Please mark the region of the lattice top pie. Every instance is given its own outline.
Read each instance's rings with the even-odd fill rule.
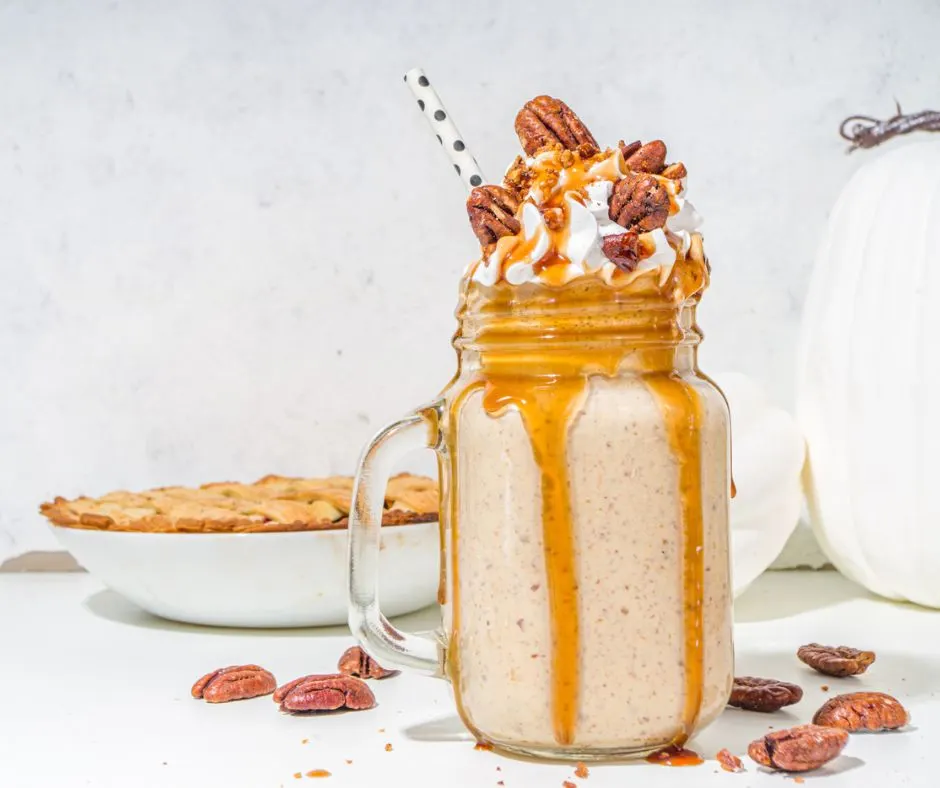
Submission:
[[[347,476],[321,479],[292,478],[269,475],[252,484],[226,482],[205,484],[198,488],[174,487],[159,488],[139,493],[119,491],[94,499],[84,497],[69,501],[58,496],[53,502],[42,504],[40,511],[54,524],[72,528],[163,533],[184,532],[266,532],[337,529],[347,527],[354,479]],[[438,484],[432,479],[405,474],[390,478],[386,492],[383,526],[435,521],[438,516]]]

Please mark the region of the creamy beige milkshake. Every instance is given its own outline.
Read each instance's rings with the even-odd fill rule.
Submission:
[[[649,750],[686,739],[692,728],[708,724],[724,706],[731,688],[732,660],[727,514],[727,415],[724,403],[712,389],[698,388],[703,404],[701,459],[703,509],[702,554],[703,592],[701,650],[686,643],[688,627],[698,627],[697,613],[687,613],[683,555],[685,537],[678,464],[658,401],[643,381],[594,379],[568,433],[567,465],[569,478],[578,642],[575,670],[573,747]],[[489,740],[527,748],[554,749],[552,613],[543,528],[540,472],[524,422],[515,410],[494,419],[485,409],[478,391],[459,409],[457,455],[460,603],[460,673],[454,678],[468,725]],[[699,686],[688,686],[687,661],[701,660]],[[687,695],[701,692],[690,722]]]
[[[445,529],[449,558],[444,589],[447,668],[463,720],[478,737],[504,748],[537,754],[585,757],[646,753],[683,743],[718,714],[727,701],[732,681],[731,588],[729,573],[729,418],[723,395],[697,370],[694,307],[709,277],[693,208],[684,200],[684,166],[665,164],[662,142],[600,151],[581,122],[561,103],[542,96],[521,112],[516,126],[529,158],[516,160],[503,185],[477,188],[467,204],[485,255],[467,271],[459,313],[460,371],[445,392]]]

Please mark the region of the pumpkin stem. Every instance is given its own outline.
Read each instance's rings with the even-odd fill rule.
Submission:
[[[852,143],[846,152],[850,153],[859,148],[873,148],[894,137],[914,131],[940,131],[940,112],[928,110],[906,115],[902,112],[900,104],[895,98],[896,115],[883,121],[868,116],[858,115],[848,117],[841,124],[839,130],[840,136]]]

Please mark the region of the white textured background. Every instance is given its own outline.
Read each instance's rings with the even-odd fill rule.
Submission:
[[[449,341],[458,275],[475,251],[459,185],[400,80],[406,68],[423,64],[492,179],[498,176],[517,150],[511,122],[521,103],[543,91],[569,100],[601,142],[661,136],[691,170],[691,197],[701,211],[716,277],[702,313],[705,369],[735,368],[755,375],[787,405],[792,401],[792,352],[814,247],[835,194],[865,154],[847,157],[835,129],[847,113],[890,114],[894,95],[910,110],[940,106],[940,6],[936,0],[616,3],[542,1],[528,6],[485,0],[434,3],[181,0],[0,2],[0,557],[54,545],[34,510],[48,496],[262,475],[349,473],[362,444],[380,424],[435,394],[454,366]]]

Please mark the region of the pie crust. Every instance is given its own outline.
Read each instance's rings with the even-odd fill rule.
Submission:
[[[354,479],[347,477],[332,477],[321,479],[293,478],[269,475],[252,484],[225,482],[205,484],[198,488],[167,487],[136,493],[117,491],[98,498],[56,499],[41,505],[40,510],[54,525],[81,529],[159,533],[239,533],[342,529],[347,527]],[[404,473],[391,478],[386,491],[383,524],[388,526],[437,521],[438,517],[438,484],[432,479]]]

